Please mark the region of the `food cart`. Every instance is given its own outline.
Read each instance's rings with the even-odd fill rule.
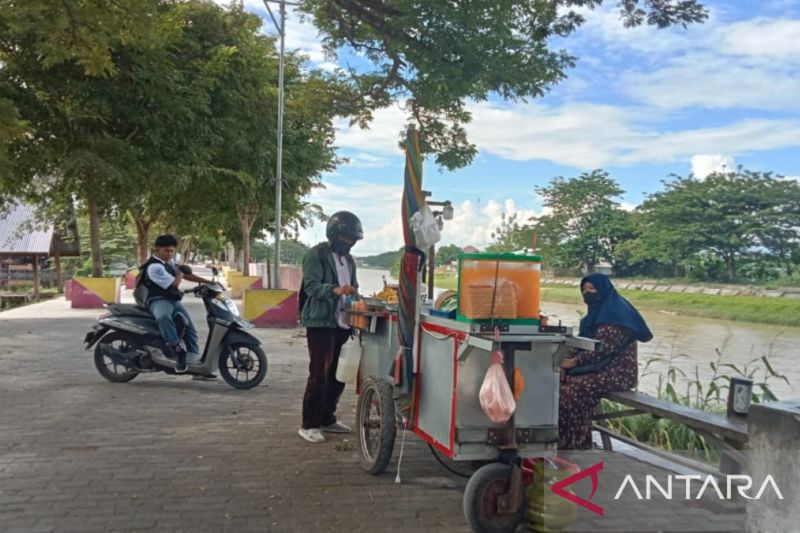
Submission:
[[[514,531],[525,510],[521,459],[550,456],[556,451],[558,436],[559,370],[563,357],[570,348],[594,351],[597,342],[573,335],[571,328],[541,324],[539,307],[540,257],[508,254],[462,254],[459,259],[459,284],[454,311],[441,311],[446,303],[417,300],[413,350],[413,385],[409,390],[398,386],[399,319],[396,307],[370,298],[359,312],[353,312],[353,322],[361,328],[361,355],[357,391],[359,395],[356,418],[361,465],[370,474],[382,473],[390,462],[398,429],[412,432],[450,460],[485,463],[470,477],[463,499],[464,515],[474,531]],[[493,424],[480,405],[479,392],[496,349],[503,353],[503,368],[516,400],[516,411],[506,424]]]

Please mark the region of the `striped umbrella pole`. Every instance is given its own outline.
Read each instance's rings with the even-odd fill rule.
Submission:
[[[418,131],[411,125],[406,134],[404,188],[402,203],[402,219],[404,239],[406,250],[402,258],[399,285],[399,342],[401,349],[395,362],[395,384],[403,386],[407,392],[411,393],[413,382],[413,356],[414,334],[416,327],[420,269],[422,258],[417,249],[413,232],[410,227],[410,219],[424,204],[424,196],[422,190],[422,158],[420,152]]]

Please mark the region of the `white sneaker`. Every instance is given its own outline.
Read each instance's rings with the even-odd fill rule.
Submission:
[[[308,429],[300,428],[297,433],[304,439],[312,443],[321,443],[326,440],[324,436],[321,431],[317,428],[312,428]]]
[[[348,426],[338,421],[333,424],[326,426],[322,426],[322,431],[332,433],[349,433],[353,430]]]

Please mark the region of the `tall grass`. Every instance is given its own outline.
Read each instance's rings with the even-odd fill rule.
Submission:
[[[725,414],[730,379],[734,376],[744,377],[753,380],[752,402],[778,401],[769,384],[779,379],[789,384],[788,378],[774,370],[767,355],[754,358],[742,367],[726,362],[721,351],[716,349],[717,359],[709,363],[712,373],[709,379],[701,381],[699,367],[695,365],[693,375],[689,375],[676,365],[677,360],[689,357],[684,354],[675,354],[674,350],[667,356],[657,356],[647,359],[641,373],[642,380],[652,376],[657,378],[656,394],[658,398],[682,405],[718,414]],[[704,437],[682,424],[668,419],[659,419],[649,415],[639,415],[630,417],[607,420],[609,428],[625,436],[667,451],[691,452],[696,458],[710,462],[717,462],[719,457],[715,446]],[[625,410],[624,406],[603,399],[602,406],[604,412]]]
[[[630,290],[623,290],[619,292],[637,307],[644,309],[655,309],[684,315],[732,320],[793,326],[800,327],[800,299],[771,298],[752,296],[723,296]],[[583,306],[579,290],[575,287],[547,286],[542,288],[542,300],[572,304]]]

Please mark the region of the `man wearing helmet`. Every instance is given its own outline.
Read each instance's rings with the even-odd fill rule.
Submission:
[[[298,430],[299,435],[310,442],[317,443],[326,441],[323,432],[346,433],[351,431],[350,427],[336,420],[335,411],[345,385],[334,379],[342,347],[351,334],[346,315],[346,298],[357,293],[356,264],[349,251],[355,243],[363,238],[362,222],[351,212],[341,211],[332,215],[328,222],[326,234],[328,241],[318,244],[307,253],[303,261],[303,292],[305,296],[301,312],[301,323],[307,330],[307,341],[310,359],[308,379],[303,401],[302,427]]]

